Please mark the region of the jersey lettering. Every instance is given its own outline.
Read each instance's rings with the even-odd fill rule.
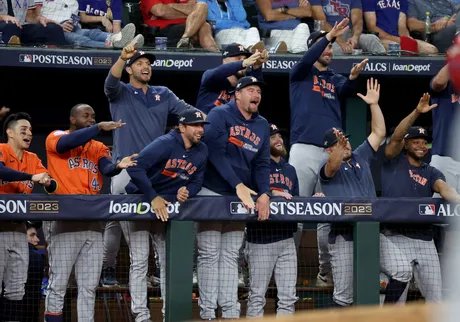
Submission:
[[[98,174],[98,166],[92,161],[85,158],[77,157],[72,157],[74,158],[69,158],[68,161],[69,169],[72,170],[77,168],[81,168],[89,171],[94,174]]]
[[[400,1],[392,0],[381,0],[377,2],[377,6],[378,5],[380,9],[393,8],[399,10],[400,10]]]
[[[192,175],[197,169],[192,163],[182,159],[169,159],[166,164],[164,174],[169,173],[173,173],[175,172],[167,171],[167,169],[180,169],[184,170],[190,175]]]
[[[313,89],[311,90],[321,93],[322,96],[329,99],[334,99],[335,101],[335,96],[330,93],[335,93],[335,85],[326,81],[325,79],[321,79],[321,81],[316,74],[313,78]]]
[[[423,186],[425,186],[427,182],[427,179],[423,177],[418,174],[414,173],[413,170],[409,170],[409,174],[412,179],[418,183]]]
[[[292,191],[292,187],[293,185],[292,181],[281,173],[271,173],[270,176],[270,185],[275,184],[281,184],[287,186],[289,191]]]
[[[28,188],[33,189],[34,185],[33,181],[27,180],[23,181],[20,181],[19,183],[26,186]],[[10,183],[14,183],[12,182],[10,182],[5,180],[1,180],[1,185],[3,185],[1,186],[6,185]]]
[[[230,135],[231,137],[235,137],[240,136],[250,140],[256,146],[260,144],[261,139],[253,132],[250,129],[243,126],[233,126],[231,127],[230,128]]]

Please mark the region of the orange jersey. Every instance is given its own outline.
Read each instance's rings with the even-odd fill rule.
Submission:
[[[49,174],[58,182],[55,194],[99,194],[102,188],[103,182],[103,176],[99,169],[99,160],[104,157],[111,159],[109,147],[100,142],[95,140],[91,140],[84,145],[73,149],[63,154],[58,154],[56,150],[57,143],[62,136],[69,134],[69,131],[58,131],[51,132],[46,140],[46,146]]]
[[[39,174],[44,172],[48,172],[36,154],[26,151],[23,152],[22,160],[18,159],[9,144],[0,144],[0,162],[4,163],[6,167],[18,171],[34,175],[35,174]],[[4,180],[0,180],[0,194],[8,194],[21,193],[28,194],[32,192],[34,184],[31,180],[29,180],[18,182],[8,182]]]

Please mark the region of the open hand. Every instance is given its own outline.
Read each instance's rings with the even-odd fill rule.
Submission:
[[[337,148],[344,150],[346,149],[348,144],[348,140],[343,133],[335,128],[333,128],[335,134],[337,138]]]
[[[282,197],[288,200],[291,200],[292,199],[292,195],[288,193],[283,191],[273,190],[272,191],[272,195],[278,197]]]
[[[428,93],[424,93],[417,106],[416,109],[419,113],[425,113],[430,111],[438,106],[438,104],[436,104],[430,105],[430,96]]]
[[[257,195],[257,193],[247,187],[242,183],[241,183],[236,186],[236,192],[238,197],[247,209],[253,209],[255,208],[255,204],[251,196],[252,195]]]
[[[366,96],[365,96],[360,93],[357,94],[360,98],[364,100],[367,104],[371,105],[374,104],[378,104],[380,92],[380,85],[376,79],[371,78],[367,80],[367,91]]]
[[[151,206],[155,213],[157,218],[164,222],[166,222],[167,221],[169,217],[166,206],[170,204],[171,203],[159,196],[156,196],[151,202]]]
[[[270,199],[268,195],[264,193],[257,199],[255,209],[257,210],[258,214],[258,220],[263,221],[268,219],[270,211],[269,204]]]
[[[366,65],[368,61],[368,59],[364,59],[363,61],[353,67],[351,70],[349,78],[350,80],[354,80],[357,79],[360,73],[364,68]]]
[[[132,159],[137,158],[138,154],[133,154],[133,155],[125,157],[117,164],[117,168],[120,169],[126,169],[137,165],[137,161]]]
[[[102,122],[98,123],[98,126],[100,130],[105,131],[111,131],[117,129],[126,125],[126,123],[122,123],[122,120],[117,121],[119,122],[108,121],[110,122]]]
[[[336,22],[331,30],[326,36],[330,42],[333,38],[336,38],[342,36],[349,28],[349,19],[347,18],[345,18],[339,23]]]

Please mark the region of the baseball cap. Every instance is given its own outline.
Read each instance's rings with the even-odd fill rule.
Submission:
[[[223,48],[222,55],[222,57],[225,58],[243,55],[247,57],[251,56],[252,54],[251,52],[244,48],[244,46],[240,44],[236,43],[232,43],[227,45]]]
[[[422,127],[418,126],[414,126],[410,128],[409,128],[408,132],[404,137],[405,140],[415,138],[422,138],[428,141],[429,142],[431,141],[431,137],[428,134],[427,130]]]
[[[286,132],[285,131],[281,129],[278,128],[275,124],[271,123],[270,124],[270,136],[271,136],[278,133],[282,134]]]
[[[150,62],[152,65],[156,58],[155,55],[147,53],[143,51],[137,51],[131,58],[127,60],[126,65],[126,66],[130,66],[133,63],[138,59],[142,57],[143,57],[147,58]]]
[[[236,91],[238,91],[248,86],[253,85],[257,85],[262,88],[267,85],[266,84],[265,82],[261,81],[256,78],[252,76],[246,76],[239,79],[236,86]]]
[[[316,31],[312,33],[311,33],[307,41],[307,45],[309,49],[315,44],[315,42],[321,38],[325,37],[327,34],[327,32],[325,31]],[[335,39],[334,37],[331,42],[332,44],[335,40]]]
[[[334,128],[331,128],[325,132],[323,140],[324,146],[324,148],[328,148],[333,146],[333,145],[337,143],[337,137],[334,132]],[[345,132],[340,128],[335,128],[339,131],[343,133]],[[349,134],[345,134],[346,139],[347,138],[351,136]]]
[[[197,123],[205,124],[209,124],[209,122],[205,121],[204,114],[200,110],[196,109],[187,109],[180,113],[179,116],[179,124],[183,124],[187,125],[188,124],[199,124]]]

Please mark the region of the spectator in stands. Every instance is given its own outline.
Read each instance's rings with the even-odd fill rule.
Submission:
[[[63,34],[62,30],[59,26],[40,16],[34,0],[29,0],[21,2],[22,6],[17,2],[13,8],[12,2],[0,0],[0,30],[3,34],[2,39],[3,43],[11,45],[32,44],[42,44],[65,45],[67,44]]]
[[[401,50],[404,50],[428,54],[435,54],[438,52],[435,46],[421,40],[417,40],[410,37],[407,25],[408,0],[383,1],[379,0],[363,0],[364,16],[368,31],[378,33],[380,40],[388,51],[389,44],[399,43]]]
[[[117,33],[121,31],[122,7],[122,0],[78,0],[79,5],[80,17],[83,28],[90,29],[97,28],[110,33]]]
[[[213,108],[227,103],[234,98],[235,88],[239,79],[245,76],[253,76],[262,81],[262,66],[269,58],[267,51],[261,53],[257,52],[252,54],[239,44],[234,43],[224,47],[223,55],[223,64],[213,69],[207,70],[203,75],[196,105],[203,113],[208,113]]]
[[[460,27],[460,16],[458,24],[456,23],[457,11],[454,4],[449,0],[408,0],[409,6],[407,23],[409,30],[419,32],[425,35],[425,26],[426,12],[430,12],[431,28],[431,37],[430,41],[440,52],[444,53],[451,45],[458,28],[456,24]]]
[[[208,10],[207,4],[203,2],[196,2],[196,0],[141,0],[141,10],[145,23],[150,26],[158,26],[160,29],[156,36],[168,38],[167,47],[192,48],[198,44],[203,48],[212,51],[219,51],[218,47],[212,35],[211,26],[206,21]]]
[[[220,48],[224,45],[239,42],[246,48],[253,46],[260,41],[260,36],[259,31],[256,27],[251,27],[247,19],[246,13],[241,0],[197,0],[200,2],[206,3],[208,7],[207,21],[215,21],[215,39]]]
[[[83,29],[80,24],[80,19],[78,15],[78,9],[79,5],[77,0],[54,0],[52,1],[45,1],[42,6],[40,14],[47,19],[61,26],[64,32],[65,38],[70,45],[82,46],[96,48],[122,48],[132,41],[135,35],[135,27],[133,23],[128,24],[117,34],[105,32],[99,29]],[[137,41],[139,47],[143,46],[144,40],[143,35],[137,35]]]
[[[324,21],[324,30],[328,32],[336,22],[338,23],[344,18],[350,18],[349,29],[344,35],[337,37],[335,42],[333,44],[333,52],[336,54],[351,54],[353,49],[361,48],[364,52],[375,53],[385,53],[385,49],[376,35],[370,34],[363,34],[363,17],[362,4],[361,0],[344,0],[340,1],[326,0],[311,0],[310,2],[312,6],[313,16],[314,19]]]
[[[28,221],[26,224],[27,228],[27,234],[29,250],[29,264],[27,281],[25,285],[25,293],[23,300],[25,312],[24,313],[24,321],[29,322],[39,322],[40,312],[41,289],[44,267],[44,258],[38,251],[36,247],[40,241],[37,235],[37,229],[41,229],[42,223],[40,222],[32,222]]]
[[[264,0],[258,0],[256,1],[259,12],[259,25],[263,32],[269,32],[270,36],[267,40],[266,46],[269,48],[276,47],[282,40],[287,44],[287,48],[290,52],[295,53],[304,52],[308,50],[307,45],[307,40],[310,34],[310,30],[307,24],[301,22],[301,18],[312,17],[312,12],[310,3],[306,0],[284,0],[280,1]]]

